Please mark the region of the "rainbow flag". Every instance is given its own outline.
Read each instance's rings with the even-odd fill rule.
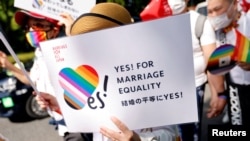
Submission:
[[[249,63],[250,61],[250,40],[245,36],[237,30],[235,28],[236,37],[236,41],[235,50],[233,55],[233,59],[236,61],[246,62]]]

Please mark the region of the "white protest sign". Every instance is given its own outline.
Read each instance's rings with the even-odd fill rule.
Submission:
[[[190,25],[189,13],[168,18],[165,18],[153,21],[137,23],[98,31],[75,36],[61,38],[43,42],[40,44],[56,91],[57,97],[69,131],[74,132],[98,132],[101,125],[116,129],[110,119],[111,116],[116,116],[122,121],[131,129],[135,129],[190,122],[194,122],[198,120],[194,74]]]
[[[62,18],[58,15],[64,12],[68,13],[75,19],[82,14],[90,11],[92,7],[96,4],[96,0],[24,0],[15,0],[14,2],[14,6],[18,8],[24,9],[30,11],[49,17],[59,20]]]

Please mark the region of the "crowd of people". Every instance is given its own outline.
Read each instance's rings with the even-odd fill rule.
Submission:
[[[204,25],[202,34],[200,38],[196,37],[195,32],[196,22],[200,14],[188,7],[188,0],[166,0],[168,8],[172,11],[167,14],[159,16],[151,17],[151,20],[164,17],[173,16],[185,13],[190,13],[190,19],[195,76],[196,93],[199,119],[198,123],[188,123],[176,125],[164,125],[160,127],[153,127],[149,129],[134,130],[130,130],[125,123],[121,121],[116,117],[111,117],[112,121],[120,131],[118,132],[106,127],[100,127],[100,133],[72,133],[68,132],[67,127],[64,122],[63,116],[60,111],[60,107],[57,101],[55,91],[50,82],[49,73],[44,60],[43,55],[39,46],[39,42],[52,39],[59,38],[65,36],[71,36],[99,30],[133,23],[133,19],[128,10],[119,4],[108,2],[99,3],[94,6],[89,13],[84,13],[75,20],[67,13],[61,13],[62,20],[60,21],[41,15],[32,12],[21,10],[17,11],[15,15],[15,20],[25,31],[25,35],[31,46],[35,47],[35,54],[34,63],[29,73],[30,77],[35,84],[40,93],[36,94],[36,99],[39,105],[45,109],[49,107],[51,110],[49,114],[57,121],[58,127],[59,135],[64,137],[64,141],[101,141],[105,140],[120,141],[175,141],[178,139],[182,141],[201,141],[201,127],[205,89],[207,83],[211,91],[211,96],[210,107],[207,113],[207,118],[213,118],[219,116],[227,105],[229,119],[232,125],[243,125],[250,126],[250,113],[248,112],[250,97],[248,93],[250,89],[250,64],[246,62],[236,62],[236,66],[225,75],[215,75],[206,70],[206,67],[210,56],[216,48],[224,44],[236,45],[236,36],[233,29],[237,29],[248,38],[250,38],[250,31],[247,27],[248,22],[250,22],[250,12],[239,10],[239,0],[207,0],[207,8],[208,14]],[[0,50],[0,66],[9,70],[20,80],[26,84],[31,84],[21,70],[16,67],[7,59],[7,55]],[[29,41],[29,37],[40,37]],[[87,27],[92,24],[96,26]],[[101,23],[103,24],[95,24],[95,22]],[[236,109],[230,107],[238,107]],[[232,99],[237,100],[232,102]]]

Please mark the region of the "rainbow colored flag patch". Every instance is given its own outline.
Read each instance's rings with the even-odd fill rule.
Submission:
[[[236,36],[236,41],[235,48],[233,56],[233,59],[237,61],[245,62],[249,63],[250,61],[250,40],[245,36],[237,30],[235,30]]]

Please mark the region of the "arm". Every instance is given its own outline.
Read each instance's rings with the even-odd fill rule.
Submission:
[[[71,16],[70,14],[66,13],[61,13],[60,15],[62,19],[60,21],[58,24],[59,25],[64,25],[65,27],[65,32],[67,36],[70,36],[70,31],[72,23],[73,25],[74,20]]]
[[[61,114],[60,108],[58,103],[56,99],[53,95],[43,92],[38,92],[40,93],[36,95],[36,100],[40,107],[44,109],[49,108],[53,111],[57,112],[57,113]]]
[[[111,117],[112,122],[117,126],[120,131],[121,132],[117,132],[111,129],[105,127],[101,127],[100,129],[100,133],[106,137],[112,140],[113,141],[141,141],[140,136],[139,138],[138,134],[133,131],[129,130],[127,126],[118,119],[115,117]]]
[[[220,75],[214,75],[207,71],[206,70],[208,80],[208,84],[210,88],[211,92],[210,108],[208,110],[207,116],[208,118],[215,117],[222,113],[226,105],[227,101],[224,97],[219,96],[219,94],[222,94],[226,92],[226,89],[224,83],[224,76]],[[216,38],[215,33],[212,27],[210,22],[207,20],[205,23],[205,27],[203,33],[201,37],[201,41],[202,48],[204,55],[205,62],[207,65],[208,61],[208,60],[213,52],[216,48]]]
[[[224,77],[222,76],[215,76],[211,74],[208,71],[208,77],[209,77],[208,81],[211,93],[210,107],[209,108],[207,112],[207,117],[210,118],[215,117],[221,114],[223,111],[227,103],[227,99],[228,97],[226,92],[227,92],[224,87]],[[218,95],[220,94],[224,94],[222,96]]]
[[[3,68],[5,68],[11,71],[15,77],[25,84],[29,85],[29,82],[27,78],[23,73],[22,70],[13,65],[8,59],[6,54],[4,52],[0,51],[0,66]]]
[[[215,117],[222,113],[227,103],[227,100],[223,97],[219,97],[218,94],[224,93],[226,92],[224,82],[224,76],[222,75],[214,75],[207,71],[208,83],[210,88],[211,94],[210,107],[208,110],[207,116],[208,118]],[[215,49],[216,44],[210,44],[202,47],[203,50],[206,63],[207,65],[208,59],[212,53]]]

